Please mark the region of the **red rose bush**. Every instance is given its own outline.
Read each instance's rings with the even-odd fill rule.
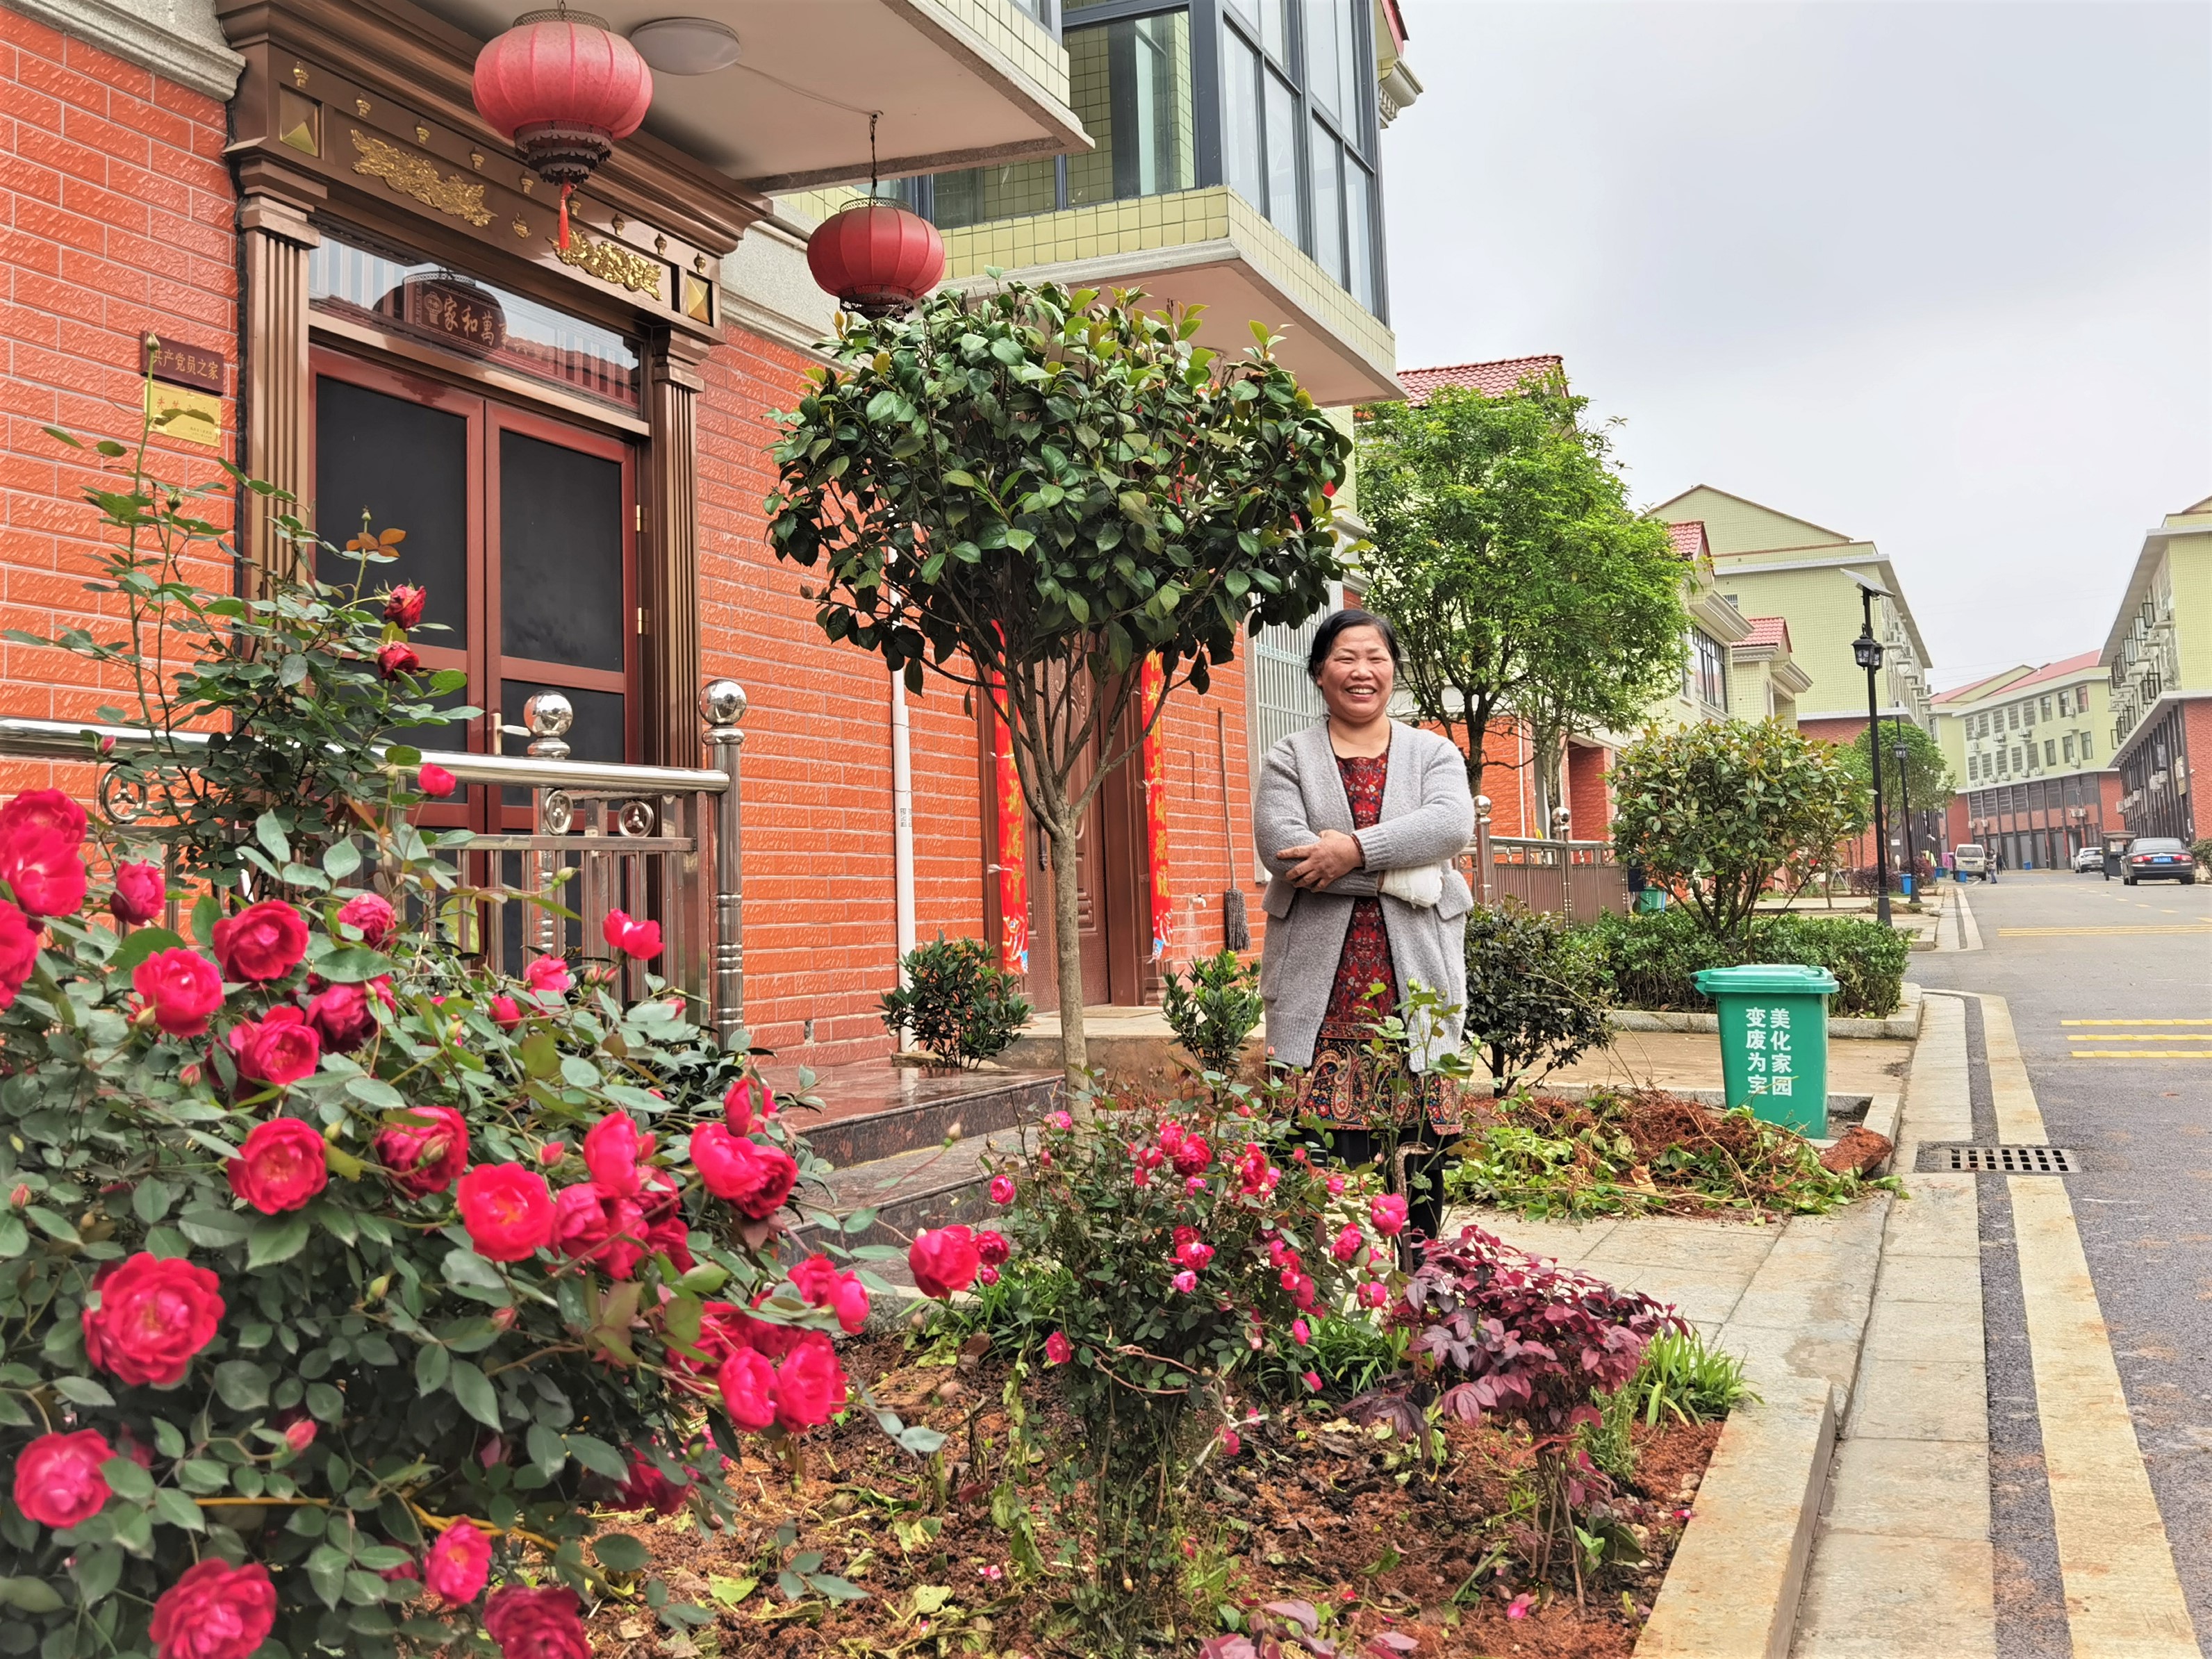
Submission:
[[[1105,1601],[1147,1597],[1174,1574],[1177,1505],[1188,1471],[1231,1417],[1239,1376],[1264,1358],[1278,1369],[1305,1372],[1310,1312],[1350,1304],[1389,1258],[1363,1248],[1349,1261],[1332,1248],[1347,1231],[1368,1243],[1365,1188],[1315,1167],[1276,1096],[1237,1087],[1214,1101],[1097,1100],[1088,1116],[1051,1113],[1026,1154],[993,1171],[999,1231],[948,1227],[917,1237],[908,1257],[916,1285],[941,1297],[993,1280],[1009,1259],[1055,1269],[1062,1288],[1053,1302],[1060,1325],[1044,1341],[1044,1363],[1082,1424],[1097,1480],[1097,1595]]]
[[[392,732],[445,719],[459,677],[422,670],[408,636],[426,614],[421,588],[368,586],[399,536],[362,532],[351,586],[275,576],[270,599],[193,594],[174,573],[182,543],[211,538],[194,489],[99,497],[122,543],[106,568],[131,635],[198,639],[204,654],[180,669],[96,647],[141,678],[140,721],[222,730],[222,743],[104,760],[135,816],[95,828],[66,794],[35,790],[0,803],[0,1649],[54,1658],[249,1659],[259,1650],[384,1658],[450,1650],[520,1659],[586,1659],[582,1611],[620,1586],[677,1630],[691,1611],[649,1577],[635,1539],[595,1531],[592,1510],[613,1504],[727,1522],[738,1501],[720,1476],[748,1434],[797,1437],[831,1421],[860,1393],[836,1347],[869,1316],[869,1285],[835,1231],[805,1253],[784,1249],[801,1183],[823,1172],[738,1053],[725,1053],[653,967],[662,944],[653,921],[623,915],[586,949],[618,951],[643,1000],[557,953],[503,967],[463,952],[430,917],[450,914],[465,833],[418,830],[409,814],[442,780]],[[879,1413],[913,1449],[929,1444]]]

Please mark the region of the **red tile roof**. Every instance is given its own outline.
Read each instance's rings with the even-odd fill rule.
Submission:
[[[1702,520],[1692,520],[1667,525],[1667,528],[1676,555],[1686,561],[1694,561],[1709,554],[1709,548],[1705,525]]]
[[[1474,390],[1486,397],[1502,397],[1516,392],[1525,380],[1561,370],[1564,359],[1555,355],[1399,371],[1398,378],[1406,392],[1407,402],[1419,406],[1439,386],[1450,386]]]
[[[1736,649],[1778,647],[1785,651],[1791,649],[1787,619],[1780,617],[1750,617],[1751,632],[1734,645]]]
[[[2008,697],[2017,692],[2055,680],[2080,678],[2086,672],[2094,673],[2104,666],[2100,652],[2093,650],[2067,659],[2046,664],[2018,678],[2000,684],[2001,675],[1988,676],[1936,696],[1933,701],[1939,703],[1980,701],[1984,697]]]

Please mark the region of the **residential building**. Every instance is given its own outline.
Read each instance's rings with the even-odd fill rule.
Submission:
[[[1707,485],[1699,485],[1651,509],[1654,515],[1674,523],[1702,522],[1720,593],[1742,615],[1786,618],[1796,664],[1808,684],[1796,697],[1796,724],[1807,733],[1847,744],[1867,725],[1867,680],[1853,658],[1851,644],[1863,628],[1861,593],[1846,572],[1870,577],[1889,593],[1875,603],[1875,630],[1886,652],[1876,689],[1880,713],[1928,726],[1931,704],[1927,677],[1931,660],[1894,568],[1876,546]]]
[[[149,332],[208,368],[198,422],[155,441],[164,465],[197,477],[221,457],[291,493],[325,533],[349,534],[362,517],[410,532],[392,575],[430,588],[429,665],[463,669],[483,718],[446,741],[496,751],[538,690],[568,697],[575,758],[647,765],[698,764],[702,683],[725,675],[744,684],[744,1014],[758,1041],[817,1066],[879,1054],[890,1044],[876,1012],[905,932],[998,936],[994,745],[987,714],[943,682],[904,698],[872,657],[823,637],[799,579],[765,544],[772,412],[799,399],[832,315],[805,267],[806,205],[876,176],[944,179],[1029,234],[1015,258],[980,210],[951,229],[960,271],[993,262],[1138,282],[1164,298],[1211,299],[1213,330],[1280,327],[1297,370],[1334,400],[1392,395],[1376,167],[1380,119],[1416,92],[1395,9],[1370,1],[1169,9],[1033,0],[716,0],[741,49],[709,73],[662,68],[648,117],[567,203],[574,238],[562,246],[555,198],[473,106],[473,61],[514,15],[493,0],[13,1],[5,13],[4,373],[16,420],[3,438],[7,623],[33,635],[85,624],[99,606],[80,589],[98,529],[43,425],[128,437],[140,419],[142,341]],[[1213,893],[1248,869],[1246,788],[1216,763],[1216,710],[1236,754],[1246,727],[1243,674],[1170,711],[1169,789],[1177,894]],[[1096,998],[1129,1001],[1150,994],[1148,887],[1137,784],[1117,777],[1095,837]],[[77,658],[11,642],[0,657],[0,710],[88,720],[114,689]],[[527,811],[484,787],[444,815],[479,830],[520,828]],[[911,746],[912,860],[896,857],[894,745]],[[1218,915],[1186,908],[1169,944],[1176,958],[1218,945]],[[89,767],[0,764],[8,788],[57,780],[89,795]],[[273,562],[281,546],[258,505],[241,533],[249,557]],[[987,196],[982,179],[1051,179],[1050,201]],[[629,0],[609,20],[623,33],[656,19]]]
[[[1729,647],[1734,677],[1732,690],[1733,712],[1741,718],[1776,720],[1793,727],[1797,724],[1797,699],[1811,689],[1811,677],[1796,662],[1787,618],[1777,616],[1749,617],[1750,631]]]
[[[1935,699],[1935,735],[1960,786],[1946,813],[1946,845],[1977,841],[1996,848],[2012,868],[2063,868],[2081,846],[2100,844],[2107,828],[2119,828],[2120,781],[2110,742],[2109,691],[2098,653],[2090,652],[2037,667],[2018,666],[1943,694]]]
[[[2212,811],[2203,806],[2197,781],[2212,775],[2212,496],[2166,518],[2146,534],[2125,594],[2100,654],[2110,690],[2113,762],[2120,776],[2120,807],[2128,830],[2140,836],[2172,836],[2192,842],[2212,834]]]

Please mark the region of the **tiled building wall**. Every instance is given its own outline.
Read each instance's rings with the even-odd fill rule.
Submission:
[[[1240,657],[1213,674],[1210,693],[1202,698],[1183,689],[1170,698],[1163,722],[1169,820],[1169,882],[1175,920],[1164,965],[1182,972],[1191,961],[1224,948],[1223,895],[1233,885],[1244,893],[1252,953],[1261,946],[1265,921],[1251,817],[1251,775],[1248,745],[1243,656],[1250,641],[1239,638]],[[1220,750],[1226,746],[1226,787]]]
[[[118,611],[82,591],[102,533],[82,491],[101,475],[43,432],[50,424],[94,437],[136,438],[143,416],[139,341],[148,331],[234,357],[236,288],[234,191],[222,155],[226,133],[223,106],[12,11],[0,12],[0,369],[8,382],[7,418],[0,437],[0,626],[44,635]],[[117,702],[123,683],[73,656],[11,642],[0,645],[0,708],[19,716],[89,720],[100,704]],[[157,439],[152,468],[164,477],[194,483],[218,477],[214,449]],[[90,787],[89,768],[0,761],[0,792],[58,782],[82,793]],[[234,444],[235,404],[224,401],[224,454]],[[216,585],[228,578],[212,564],[187,574]]]

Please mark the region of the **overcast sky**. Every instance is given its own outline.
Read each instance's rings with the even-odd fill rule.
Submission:
[[[2147,527],[2212,492],[2212,4],[1908,3],[1401,0],[1424,96],[1384,133],[1392,307],[1401,368],[1557,351],[1595,415],[1623,416],[1619,445],[1641,505],[1705,482],[1876,544],[1893,558],[1945,689],[1990,671],[2100,647]]]

